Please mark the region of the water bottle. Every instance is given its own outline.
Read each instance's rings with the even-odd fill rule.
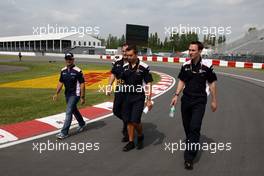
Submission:
[[[149,111],[149,108],[146,106],[143,111],[146,115]],[[154,101],[151,101],[152,105],[154,104]]]
[[[149,110],[147,106],[146,106],[143,111],[146,115],[147,114]]]
[[[175,106],[173,104],[170,109],[169,116],[169,117],[174,118],[175,116]]]

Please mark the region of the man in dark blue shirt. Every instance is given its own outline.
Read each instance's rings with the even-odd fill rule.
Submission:
[[[108,89],[107,88],[107,93],[109,96],[112,89],[112,85],[116,79],[116,84],[114,97],[113,108],[113,114],[117,117],[122,120],[123,124],[122,134],[123,134],[122,142],[128,142],[128,137],[127,124],[124,120],[122,116],[122,110],[124,102],[124,93],[119,89],[122,84],[123,86],[124,80],[122,79],[123,69],[123,65],[128,62],[127,59],[125,52],[126,52],[126,48],[129,46],[127,44],[123,44],[122,49],[122,58],[116,58],[116,59],[113,63],[112,62],[113,66],[111,70],[111,74],[109,78]]]
[[[142,149],[144,147],[143,144],[144,137],[143,133],[143,129],[141,121],[141,118],[145,103],[145,97],[146,99],[146,105],[150,111],[152,107],[151,97],[152,93],[152,83],[153,79],[148,65],[138,59],[137,54],[137,49],[135,45],[129,45],[126,50],[126,54],[128,58],[128,63],[124,64],[123,68],[124,70],[123,76],[124,84],[121,88],[124,93],[125,91],[125,102],[123,110],[123,117],[128,124],[129,141],[125,147],[124,145],[123,151],[127,152],[135,148],[134,140],[135,130],[137,131],[137,142],[136,146],[138,150]]]
[[[68,137],[68,132],[71,125],[72,119],[72,114],[74,115],[79,124],[79,126],[76,132],[80,132],[84,130],[85,124],[84,120],[77,107],[77,103],[81,100],[81,104],[85,104],[85,81],[81,69],[74,65],[74,57],[72,53],[66,53],[65,55],[66,67],[62,68],[61,71],[56,93],[53,97],[54,102],[56,100],[64,84],[65,90],[65,95],[67,104],[65,121],[60,133],[56,135],[58,139],[63,139],[67,137]]]
[[[179,94],[183,89],[183,95],[181,99],[181,107],[182,119],[185,132],[186,136],[186,144],[187,146],[184,155],[185,162],[184,163],[185,169],[189,170],[193,169],[193,161],[197,155],[198,149],[195,147],[188,147],[191,146],[195,146],[199,145],[200,133],[202,122],[203,117],[206,109],[207,97],[210,91],[212,97],[211,106],[212,111],[215,112],[217,108],[216,91],[216,83],[217,78],[212,65],[210,62],[201,58],[201,53],[203,49],[203,45],[200,41],[195,41],[190,44],[189,49],[189,53],[191,60],[184,63],[182,67],[178,76],[179,80],[177,88],[173,98],[171,102],[171,107],[177,104]]]

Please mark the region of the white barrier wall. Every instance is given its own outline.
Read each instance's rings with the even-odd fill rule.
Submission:
[[[100,55],[95,55],[79,54],[75,54],[73,55],[77,58],[81,58],[96,59],[100,59]],[[66,56],[62,53],[44,53],[44,56],[59,57],[63,57]],[[0,55],[17,55],[18,57],[19,52],[12,52],[0,51]],[[22,56],[37,56],[35,52],[21,52]],[[41,56],[41,53],[38,54]]]
[[[0,55],[17,55],[20,53],[18,52],[12,52],[0,51]],[[32,52],[21,52],[22,56],[36,56],[36,53]]]

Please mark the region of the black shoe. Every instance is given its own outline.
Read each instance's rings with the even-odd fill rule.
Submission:
[[[128,133],[127,124],[128,123],[123,122],[123,125],[122,132],[124,135]]]
[[[135,146],[134,142],[129,142],[123,149],[124,152],[127,152],[135,148]]]
[[[190,170],[194,169],[193,168],[193,163],[190,161],[185,161],[184,164],[185,169]]]
[[[129,140],[129,136],[127,135],[123,137],[121,141],[124,142],[128,142]]]
[[[123,129],[122,132],[123,136],[127,136],[128,134],[128,133],[127,129]]]
[[[144,135],[140,136],[139,136],[137,140],[137,149],[139,150],[143,148],[144,146],[144,142],[143,144],[144,140]]]

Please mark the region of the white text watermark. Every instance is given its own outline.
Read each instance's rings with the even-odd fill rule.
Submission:
[[[32,145],[32,150],[40,153],[40,154],[44,152],[51,151],[69,151],[76,152],[80,154],[84,153],[88,151],[99,151],[100,149],[100,143],[96,142],[97,143],[85,142],[79,142],[77,143],[73,142],[69,143],[65,142],[58,142],[56,139],[56,142],[54,142],[49,140],[46,142],[33,142]]]
[[[229,35],[232,33],[231,28],[231,26],[225,26],[227,27],[219,26],[205,26],[201,27],[197,26],[190,26],[189,24],[185,25],[179,24],[180,25],[172,26],[165,26],[164,28],[165,32],[165,36],[173,36],[177,34],[182,34],[195,33],[198,35],[211,35],[212,37],[215,36],[225,35]]]
[[[208,151],[213,154],[214,154],[218,151],[231,151],[232,147],[232,143],[230,142],[226,143],[222,142],[214,142],[206,143],[208,142],[198,143],[187,143],[183,141],[180,140],[179,142],[165,142],[164,149],[164,151],[167,151],[171,153],[172,154],[175,152],[179,151],[192,150],[197,150]]]
[[[83,37],[85,35],[99,35],[100,31],[100,27],[98,26],[58,26],[57,24],[53,25],[48,24],[45,26],[34,26],[32,27],[33,31],[33,35],[38,35],[51,34],[68,33],[75,33],[79,34],[79,37]]]

